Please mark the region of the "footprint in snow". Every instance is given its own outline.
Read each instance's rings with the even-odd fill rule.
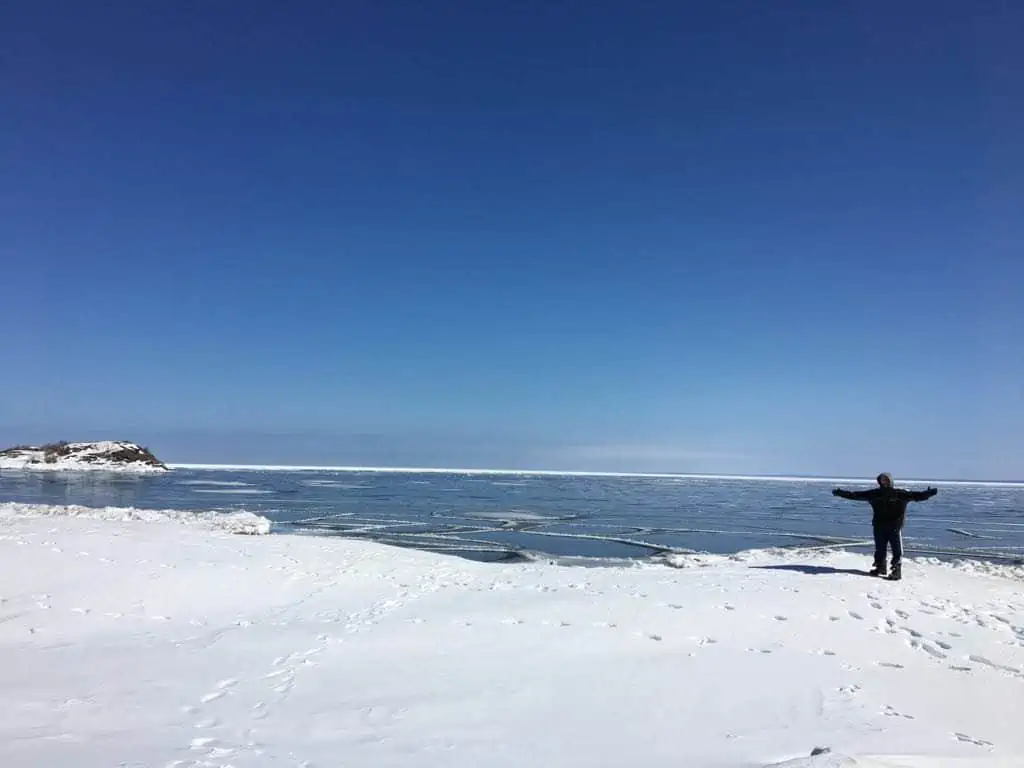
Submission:
[[[891,706],[887,704],[883,711],[883,715],[891,717],[899,717],[911,720],[915,719],[914,716],[902,713],[901,713]]]
[[[954,735],[956,739],[962,742],[969,743],[978,746],[990,748],[994,746],[991,742],[981,739],[974,738],[966,734],[957,732]]]
[[[1024,673],[1014,667],[1007,665],[1003,665],[992,661],[986,657],[975,655],[971,655],[967,658],[973,662],[989,667],[996,670],[1008,673],[1014,676],[1024,678]]]
[[[863,620],[864,616],[859,613],[854,611],[848,611],[849,616],[857,620]]]
[[[942,652],[928,643],[914,639],[909,641],[911,647],[920,650],[922,650],[937,659],[941,660],[946,658],[946,654]]]

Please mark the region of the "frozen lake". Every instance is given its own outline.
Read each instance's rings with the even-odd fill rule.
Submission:
[[[91,473],[0,471],[0,501],[191,510],[249,510],[272,519],[275,531],[348,536],[484,559],[506,559],[523,555],[583,558],[643,558],[675,550],[726,554],[754,548],[844,545],[856,548],[871,538],[869,505],[835,499],[829,493],[837,483],[828,480],[502,474],[431,471],[210,469],[178,469],[164,475],[140,476]],[[905,537],[910,554],[1024,559],[1024,485],[940,484],[938,497],[910,506]],[[901,483],[897,485],[923,489],[923,483]],[[844,487],[868,487],[844,481]]]

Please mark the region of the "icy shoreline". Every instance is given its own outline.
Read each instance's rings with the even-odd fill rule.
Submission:
[[[1018,721],[1024,686],[1024,600],[1020,570],[908,562],[905,580],[897,585],[857,575],[866,558],[842,552],[750,552],[730,557],[692,556],[685,567],[564,568],[541,563],[490,565],[348,539],[296,536],[241,537],[175,521],[32,517],[0,515],[0,647],[7,661],[0,669],[0,764],[90,768],[113,765],[202,766],[338,765],[495,767],[655,765],[764,767],[781,763],[798,768],[890,766],[991,768],[1022,764],[1024,740]],[[816,745],[833,750],[811,759]]]

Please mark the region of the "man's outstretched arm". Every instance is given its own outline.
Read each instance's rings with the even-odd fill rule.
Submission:
[[[870,499],[873,491],[869,490],[863,491],[848,491],[840,488],[836,488],[832,491],[832,495],[849,500],[861,500],[861,501]]]
[[[937,488],[931,487],[923,491],[905,491],[905,498],[909,501],[924,501],[936,495],[937,493]]]

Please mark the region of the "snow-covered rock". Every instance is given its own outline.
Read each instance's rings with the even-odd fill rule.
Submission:
[[[0,451],[0,469],[89,471],[88,470],[142,472],[167,472],[167,466],[160,461],[147,449],[134,443],[125,441],[100,441],[96,442],[63,442],[37,446],[20,446]]]

